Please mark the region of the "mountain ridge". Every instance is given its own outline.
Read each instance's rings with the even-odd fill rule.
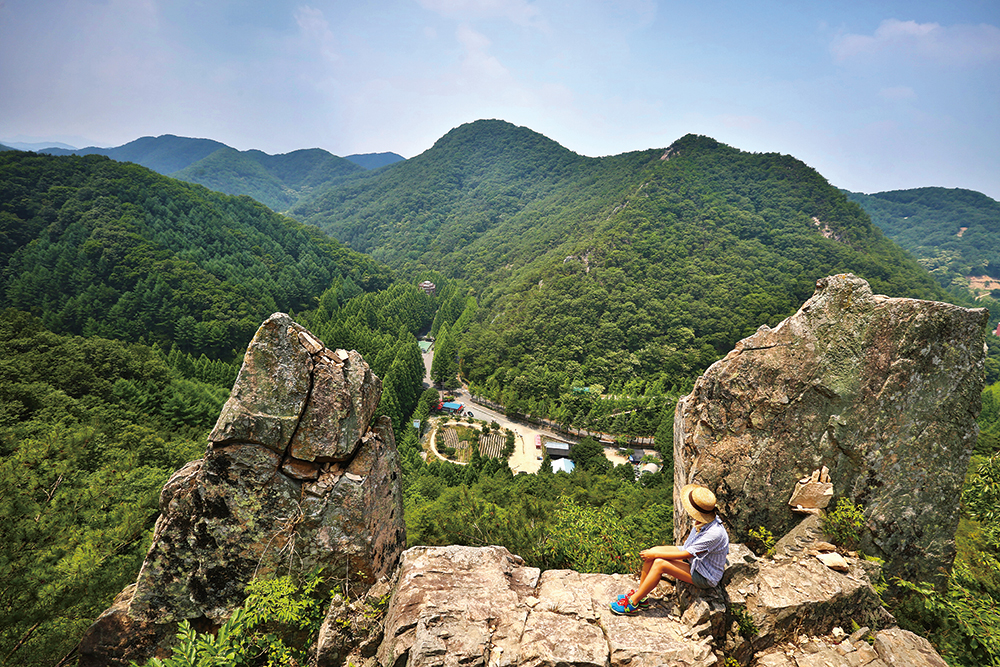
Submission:
[[[958,298],[990,307],[992,328],[1000,321],[1000,310],[995,306],[1000,299],[989,286],[979,287],[1000,278],[1000,203],[980,192],[959,188],[924,187],[868,194],[845,192],[848,197],[862,206],[879,228],[894,241],[914,256],[948,292]]]
[[[515,410],[568,423],[579,423],[590,407],[571,396],[573,386],[652,387],[655,393],[686,382],[762,324],[775,325],[809,297],[818,278],[848,272],[864,277],[879,294],[945,300],[947,295],[922,268],[875,227],[863,210],[804,163],[789,155],[746,153],[705,136],[685,135],[669,146],[598,158],[584,157],[529,129],[489,119],[464,125],[447,133],[428,150],[384,172],[364,173],[319,192],[292,209],[291,214],[405,274],[433,271],[463,281],[479,309],[458,333],[461,370],[476,392]]]
[[[121,162],[134,162],[162,174],[201,185],[230,195],[249,195],[278,212],[284,211],[316,188],[335,182],[355,170],[377,169],[405,160],[396,153],[359,154],[342,158],[319,148],[301,149],[282,154],[272,155],[256,149],[241,151],[211,139],[183,137],[170,134],[146,136],[116,147],[102,148],[94,146],[78,149],[54,147],[38,149],[34,152],[60,156],[100,154]]]

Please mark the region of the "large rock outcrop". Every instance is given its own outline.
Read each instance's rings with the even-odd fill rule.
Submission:
[[[305,570],[322,565],[354,595],[391,574],[405,543],[398,458],[390,422],[385,417],[370,425],[381,395],[381,383],[357,352],[326,349],[312,334],[280,312],[264,322],[250,344],[233,390],[210,437],[205,459],[186,464],[163,488],[153,542],[137,579],[95,623],[80,644],[81,665],[117,665],[147,658],[172,635],[178,621],[188,619],[198,628],[209,629],[224,621],[243,600],[245,587],[252,577],[290,569]]]
[[[871,584],[866,562],[849,556],[849,572],[832,571],[810,555],[757,559],[743,545],[733,544],[724,586],[704,592],[689,585],[663,582],[651,596],[652,606],[633,616],[615,616],[607,603],[638,584],[633,576],[588,574],[567,570],[538,571],[501,547],[415,547],[403,552],[378,649],[339,656],[337,662],[317,662],[317,667],[343,663],[369,667],[514,667],[640,667],[662,665],[689,667],[721,666],[728,657],[743,665],[821,666],[904,665],[911,667],[943,667],[942,659],[925,640],[894,627]],[[847,636],[853,620],[884,629]],[[815,661],[814,654],[822,654],[825,661]]]
[[[787,506],[789,489],[814,470],[826,466],[840,496],[847,496],[864,507],[867,522],[860,548],[887,560],[887,572],[911,578],[932,579],[951,566],[954,555],[953,537],[959,518],[958,498],[977,430],[975,425],[983,382],[986,311],[927,301],[873,295],[866,282],[848,273],[819,280],[815,294],[793,315],[774,328],[762,327],[699,377],[691,394],[679,400],[674,421],[675,494],[687,483],[700,482],[713,489],[734,540],[745,540],[750,529],[763,525],[777,535],[789,531],[796,519]],[[675,539],[683,539],[690,527],[676,497]]]
[[[708,632],[696,633],[667,602],[634,617],[615,617],[608,608],[608,602],[636,584],[622,575],[585,574],[567,570],[550,570],[542,573],[501,547],[415,547],[404,552],[394,593],[385,619],[385,636],[377,655],[377,664],[387,667],[426,667],[430,665],[500,667],[523,665],[530,667],[560,666],[599,667],[672,665],[707,666],[717,664]]]

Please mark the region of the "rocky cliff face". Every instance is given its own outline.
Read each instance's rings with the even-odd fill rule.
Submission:
[[[889,573],[928,580],[950,566],[954,556],[953,538],[959,517],[958,498],[977,430],[975,424],[983,384],[985,309],[964,309],[948,304],[873,295],[866,282],[848,273],[819,280],[814,296],[794,315],[772,329],[762,327],[699,377],[691,394],[678,402],[674,421],[675,493],[686,483],[698,482],[713,488],[734,540],[745,540],[749,529],[764,525],[777,535],[788,531],[796,520],[788,508],[789,492],[797,480],[825,465],[838,493],[864,506],[867,522],[861,548],[886,559]],[[689,529],[679,502],[675,497],[675,538],[682,539]]]
[[[186,618],[202,630],[220,624],[243,600],[244,588],[253,576],[265,576],[279,569],[324,567],[356,595],[393,571],[405,542],[398,460],[391,425],[385,418],[370,425],[381,395],[381,383],[357,352],[327,350],[315,337],[284,314],[276,314],[263,323],[248,348],[239,377],[212,433],[205,458],[188,464],[171,478],[162,491],[154,538],[135,585],[128,588],[88,632],[80,647],[81,665],[118,665],[152,656],[162,640],[172,638],[177,622]]]

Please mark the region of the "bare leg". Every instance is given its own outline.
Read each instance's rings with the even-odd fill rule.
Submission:
[[[662,576],[666,575],[689,583],[693,583],[690,573],[690,567],[686,562],[658,558],[654,560],[648,560],[644,562],[643,573],[638,589],[630,598],[631,604],[636,605],[657,586]]]
[[[640,583],[646,578],[653,563],[654,559],[643,559],[640,577],[639,578]]]

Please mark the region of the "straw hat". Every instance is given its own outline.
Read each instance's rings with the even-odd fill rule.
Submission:
[[[682,505],[690,516],[701,523],[709,523],[716,518],[716,498],[714,493],[706,487],[696,484],[688,484],[682,488],[680,494]]]

